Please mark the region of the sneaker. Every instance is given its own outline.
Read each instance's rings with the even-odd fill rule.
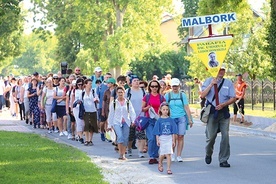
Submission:
[[[220,167],[230,167],[230,164],[226,161],[221,163],[220,162]]]
[[[140,158],[144,158],[145,157],[143,152],[138,152],[139,159]]]
[[[68,136],[68,132],[67,131],[63,131],[63,134],[66,136]]]
[[[210,164],[212,161],[212,157],[211,156],[207,156],[206,154],[205,160],[206,164]]]
[[[105,137],[104,133],[101,133],[101,140],[104,141],[105,141]]]
[[[171,154],[171,161],[174,162],[175,162],[175,154]]]
[[[72,134],[68,134],[68,140],[71,140],[73,138]]]
[[[49,135],[51,133],[53,132],[50,130],[48,130]]]
[[[132,156],[132,150],[129,149],[127,153],[129,155],[127,156]]]
[[[60,132],[59,136],[63,136],[64,135],[63,132]]]
[[[81,144],[84,144],[84,139],[82,138],[80,138],[79,141]]]
[[[181,156],[177,156],[177,161],[179,162],[183,162],[183,160]]]
[[[58,133],[59,132],[55,127],[54,132],[54,133]]]

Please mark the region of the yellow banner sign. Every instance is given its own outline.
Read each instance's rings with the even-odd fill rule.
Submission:
[[[221,67],[227,53],[232,42],[233,38],[230,34],[226,36],[214,37],[204,38],[194,39],[189,41],[189,43],[192,48],[194,52],[201,60],[208,70],[208,71],[213,77],[217,77],[218,72]]]

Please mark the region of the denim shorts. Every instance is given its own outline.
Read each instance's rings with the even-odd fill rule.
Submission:
[[[122,123],[122,125],[118,125],[116,124],[113,126],[116,134],[117,136],[117,143],[121,143],[125,146],[129,145],[128,144],[129,138],[129,133],[130,129],[128,125],[126,123]]]
[[[186,133],[186,129],[187,123],[186,118],[184,115],[183,117],[175,118],[174,119],[175,122],[177,126],[178,130],[178,135],[185,135]]]

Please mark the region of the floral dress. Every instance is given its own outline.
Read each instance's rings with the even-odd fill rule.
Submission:
[[[38,104],[38,96],[36,95],[34,96],[33,96],[29,98],[30,114],[33,115],[34,126],[36,129],[36,125],[39,125],[40,121],[40,112]],[[30,95],[31,94],[37,93],[37,89],[29,88],[28,90]]]

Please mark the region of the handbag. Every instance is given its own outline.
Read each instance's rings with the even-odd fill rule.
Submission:
[[[210,104],[206,105],[208,106],[203,107],[200,113],[200,119],[203,123],[207,123],[208,121],[211,108],[212,105]]]
[[[148,111],[149,115],[151,119],[155,119],[158,120],[159,118],[158,113],[157,115],[153,107],[150,107]]]
[[[141,116],[141,112],[138,117],[135,119],[134,123],[136,127],[137,132],[138,131],[142,131],[146,129],[148,127],[149,123],[149,118],[147,117]]]
[[[56,112],[57,100],[55,99],[53,99],[51,107],[51,113],[55,113]]]

